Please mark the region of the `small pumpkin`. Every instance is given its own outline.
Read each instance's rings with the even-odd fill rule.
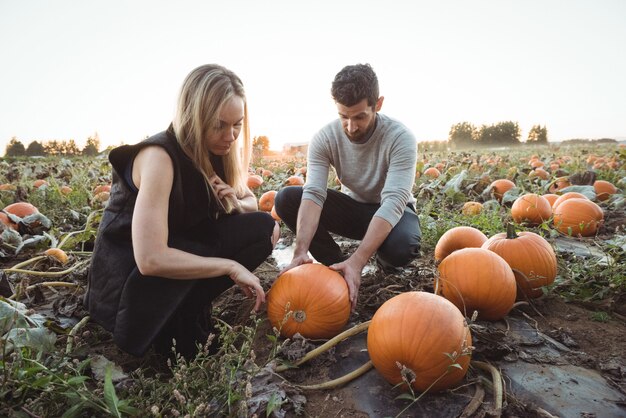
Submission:
[[[514,221],[519,224],[524,223],[532,226],[536,226],[549,219],[552,215],[552,208],[549,202],[542,196],[532,193],[527,193],[517,198],[514,202],[511,208],[511,215]]]
[[[483,207],[482,203],[474,201],[468,201],[470,202],[465,202],[462,208],[462,214],[469,216],[479,215],[482,211]]]
[[[530,179],[539,178],[543,180],[547,180],[550,178],[550,174],[544,169],[540,167],[539,167],[529,172],[528,176]]]
[[[285,185],[292,186],[299,186],[304,185],[304,178],[298,175],[293,175],[289,177],[285,180]]]
[[[347,284],[343,277],[337,272],[321,264],[314,263],[300,265],[285,272],[279,276],[272,286],[267,296],[267,314],[271,324],[279,330],[282,336],[291,338],[296,332],[309,339],[326,339],[331,338],[338,334],[348,321],[351,307]]]
[[[426,169],[423,174],[427,177],[431,179],[438,178],[441,174],[439,170],[435,167],[430,167]]]
[[[252,174],[248,176],[247,183],[247,187],[250,189],[255,189],[259,187],[263,184],[264,180],[263,179],[260,175],[256,174]]]
[[[553,223],[555,228],[560,232],[567,235],[588,237],[595,235],[604,217],[602,209],[597,204],[586,198],[571,198],[559,204],[554,210]]]
[[[272,209],[274,205],[275,196],[278,192],[274,190],[270,190],[262,194],[258,201],[259,210],[267,212],[271,212]]]
[[[440,293],[454,304],[467,316],[472,316],[474,311],[478,311],[478,318],[485,320],[498,320],[506,316],[512,308],[516,298],[516,283],[513,271],[507,262],[496,253],[483,248],[465,248],[456,251],[444,259],[438,266],[439,277],[435,279],[435,285],[436,293]]]
[[[492,182],[490,186],[493,194],[495,198],[499,201],[501,201],[504,194],[515,187],[515,183],[508,179],[499,179]]]
[[[501,256],[509,265],[513,269],[517,285],[517,299],[540,297],[543,293],[541,287],[554,283],[557,272],[557,261],[555,253],[552,247],[542,236],[530,231],[516,232],[513,225],[509,223],[506,233],[499,233],[492,236],[483,244],[482,248],[492,251]]]
[[[39,213],[39,210],[33,205],[27,202],[16,202],[5,207],[4,212],[12,214],[21,218],[25,217],[32,214]]]
[[[52,258],[56,260],[62,264],[66,264],[69,258],[68,257],[67,253],[63,250],[59,248],[49,248],[43,253],[47,256]]]
[[[602,180],[596,180],[593,185],[594,189],[596,193],[596,198],[600,201],[604,201],[608,199],[613,194],[617,193],[617,187],[608,181]]]
[[[472,341],[469,328],[462,314],[452,303],[440,296],[425,292],[415,291],[400,294],[391,298],[381,305],[372,317],[367,336],[367,347],[370,358],[375,368],[391,385],[403,384],[402,371],[415,378],[410,387],[419,391],[439,391],[453,386],[463,379],[467,371],[471,358],[471,349]],[[456,352],[457,359],[450,358]]]
[[[487,236],[481,231],[476,228],[468,226],[457,226],[459,227],[454,227],[445,232],[439,239],[435,247],[434,256],[436,261],[439,262],[455,251],[463,248],[472,247],[481,247],[484,242],[487,241]]]
[[[543,196],[549,203],[551,207],[551,212],[554,202],[558,199],[559,195],[551,193],[547,193],[549,194],[544,194]]]
[[[93,189],[92,194],[94,196],[98,195],[99,193],[106,192],[110,193],[111,189],[111,185],[109,184],[100,184]]]

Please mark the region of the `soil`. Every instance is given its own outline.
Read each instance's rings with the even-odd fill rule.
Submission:
[[[522,320],[530,324],[540,333],[572,350],[567,359],[569,363],[597,371],[626,397],[626,322],[623,299],[612,300],[610,317],[597,317],[596,312],[608,310],[604,303],[569,303],[555,294],[548,294],[529,303],[521,303],[508,315],[513,319]],[[396,295],[408,291],[432,291],[436,268],[432,254],[424,254],[399,273],[387,275],[381,273],[372,265],[368,266],[362,280],[357,309],[351,316],[348,327],[369,320],[383,302]],[[307,391],[303,393],[306,398],[303,417],[348,417],[393,416],[406,405],[406,401],[393,399],[402,392],[388,385],[389,393],[394,393],[387,408],[378,415],[365,412],[356,396],[355,385],[345,385],[331,390]],[[501,338],[510,325],[505,320],[494,323],[479,322],[472,324],[475,350],[473,359],[495,362],[512,355],[518,356],[522,350],[515,342]],[[365,352],[333,350],[296,369],[281,374],[294,385],[310,385],[334,379],[337,366],[353,355],[367,359]],[[218,317],[231,325],[245,323],[253,304],[234,287],[222,295],[214,305]],[[99,342],[88,347],[90,352],[104,355],[128,371],[150,363],[150,359],[137,359],[123,353],[114,346],[109,334],[90,322],[85,330],[98,335]],[[30,307],[76,317],[86,315],[80,303],[80,294],[70,295],[69,291],[60,289],[61,303],[49,297],[38,299],[36,295],[26,302]],[[543,410],[527,403],[508,398],[503,411],[504,416],[528,417],[545,416]],[[276,261],[271,257],[254,272],[262,281],[264,289],[269,289],[279,272]],[[320,343],[316,341],[294,340],[283,356],[299,357]],[[268,350],[265,334],[273,334],[267,322],[263,321],[254,347],[260,359]],[[444,404],[453,391],[434,395],[426,394],[420,403],[438,405]],[[470,402],[474,387],[468,392],[469,383],[456,392],[464,404]],[[488,404],[485,406],[472,416],[489,416]],[[87,274],[84,270],[76,272],[76,281],[83,282]],[[293,238],[288,232],[282,238],[282,244],[288,245]],[[358,243],[348,241],[344,244],[348,252]],[[476,376],[468,373],[467,382],[476,382]],[[296,416],[294,412],[288,411],[285,416]],[[485,388],[485,399],[489,398],[489,390]],[[547,411],[557,416],[559,411]],[[419,416],[411,413],[401,416]],[[11,260],[11,266],[19,261]]]

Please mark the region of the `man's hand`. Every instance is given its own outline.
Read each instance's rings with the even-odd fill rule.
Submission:
[[[294,255],[290,264],[289,264],[285,267],[279,272],[279,276],[281,275],[285,272],[293,268],[303,264],[309,264],[313,262],[313,260],[305,253],[305,254],[300,256],[296,255]]]
[[[342,262],[331,265],[329,268],[342,274],[348,286],[350,303],[351,303],[351,310],[355,312],[358,297],[358,293],[361,282],[361,275],[364,265],[355,261],[351,256],[350,258]]]

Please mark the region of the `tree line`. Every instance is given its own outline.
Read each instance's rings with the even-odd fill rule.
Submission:
[[[469,122],[464,122],[458,123],[452,126],[449,133],[448,144],[456,148],[467,148],[479,146],[512,146],[520,144],[521,135],[521,131],[518,122],[506,121],[490,125],[484,125],[477,127]],[[526,142],[528,144],[548,144],[548,134],[546,126],[534,125],[530,130]]]
[[[65,140],[52,140],[43,142],[33,141],[26,146],[14,136],[6,146],[5,157],[36,156],[63,156],[67,157],[78,156],[96,156],[100,151],[100,140],[97,133],[93,136],[88,137],[85,145],[82,150],[77,145],[73,139]]]

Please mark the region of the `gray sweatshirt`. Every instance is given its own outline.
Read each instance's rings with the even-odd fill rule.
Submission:
[[[380,217],[395,226],[401,217],[407,204],[416,202],[412,192],[416,174],[417,142],[412,133],[401,123],[389,117],[379,113],[375,130],[366,143],[352,143],[345,134],[339,118],[324,127],[315,135],[309,144],[307,162],[307,178],[303,193],[303,199],[308,199],[323,207],[326,198],[329,168],[333,166],[342,185],[342,191],[358,201],[365,203],[381,203],[380,207],[374,216]]]

